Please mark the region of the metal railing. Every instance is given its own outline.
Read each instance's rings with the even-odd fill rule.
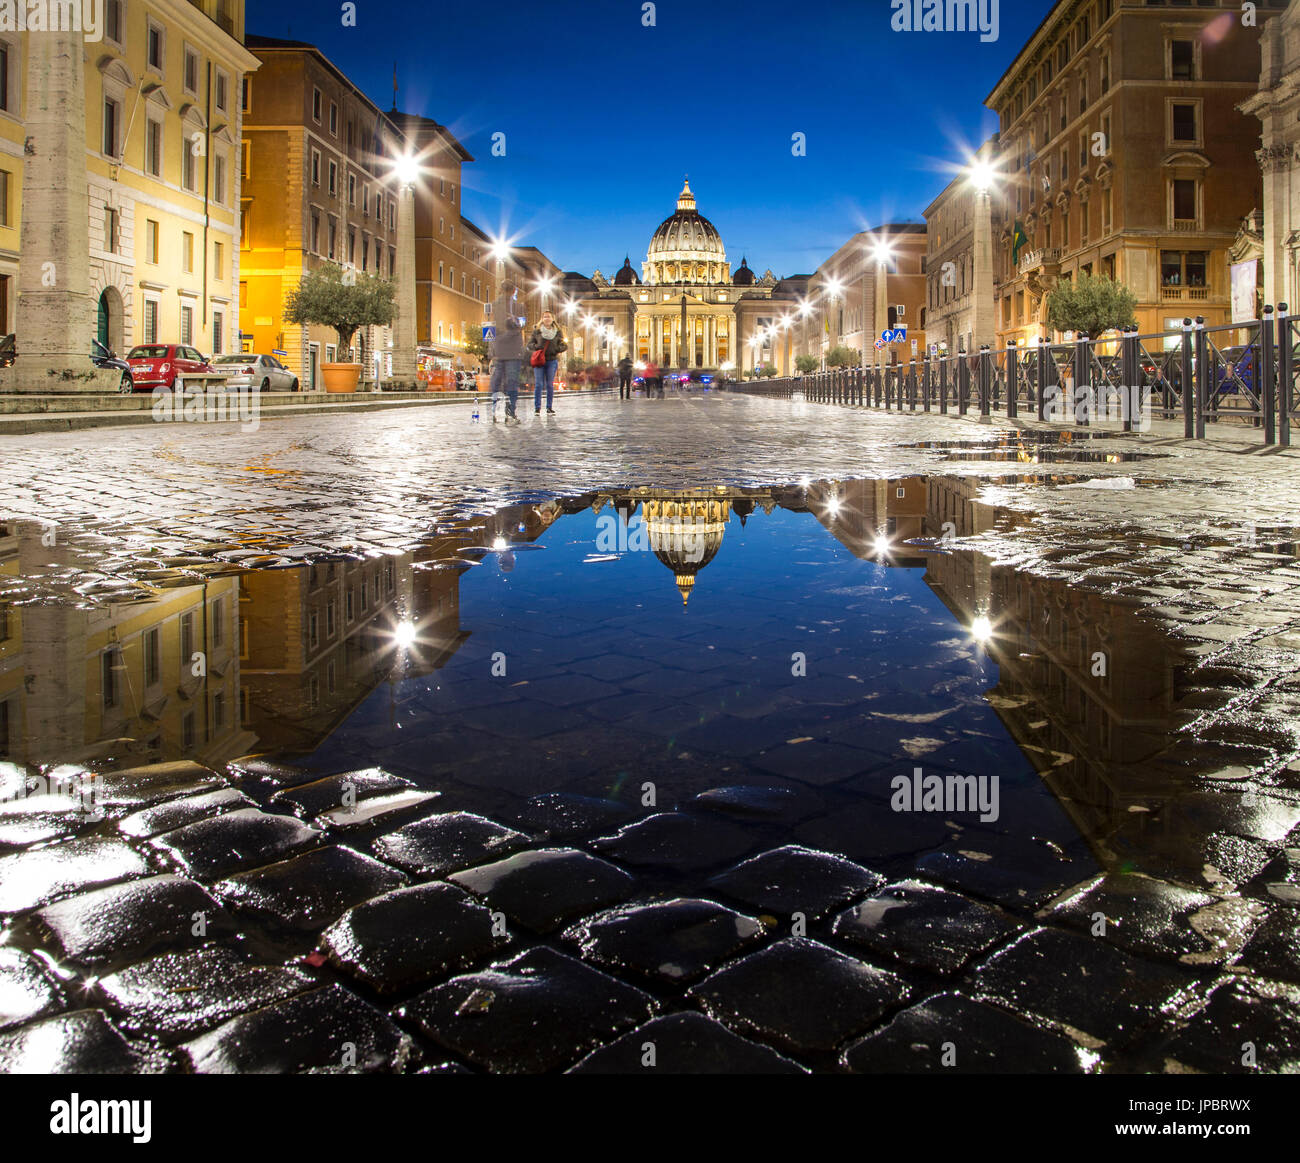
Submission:
[[[881,366],[842,368],[799,376],[729,384],[727,390],[784,399],[911,412],[1027,418],[1086,426],[1113,421],[1125,431],[1146,430],[1153,419],[1182,422],[1184,438],[1205,438],[1207,424],[1235,424],[1258,431],[1263,444],[1290,446],[1292,421],[1300,419],[1300,315],[1290,315],[1285,303],[1264,308],[1262,320],[1208,327],[1202,317],[1184,319],[1181,329],[1142,335],[1135,327],[1095,341],[1083,335],[1068,343],[1045,343],[923,357]]]

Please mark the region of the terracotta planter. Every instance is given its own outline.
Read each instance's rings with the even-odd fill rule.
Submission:
[[[327,393],[356,393],[363,365],[356,363],[332,363],[326,362],[321,365],[323,382]]]

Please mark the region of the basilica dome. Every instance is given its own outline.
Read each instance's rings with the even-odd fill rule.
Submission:
[[[657,558],[672,571],[685,606],[694,587],[696,574],[713,559],[721,546],[732,503],[726,498],[671,496],[645,500],[643,512],[650,548]]]
[[[720,234],[712,223],[697,211],[695,197],[686,181],[678,198],[676,212],[662,222],[652,236],[643,270],[645,283],[724,283],[729,281],[730,272]]]

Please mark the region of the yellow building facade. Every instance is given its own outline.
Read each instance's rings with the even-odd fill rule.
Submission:
[[[97,309],[97,337],[120,354],[135,344],[154,341],[192,344],[205,353],[236,350],[239,326],[237,301],[240,101],[244,78],[259,65],[243,46],[244,0],[154,0],[150,3],[103,0],[102,38],[84,41],[85,96],[84,117],[89,235],[88,284]],[[36,32],[0,32],[0,332],[15,330],[23,203],[23,164],[27,113],[42,96],[41,78],[28,64]]]

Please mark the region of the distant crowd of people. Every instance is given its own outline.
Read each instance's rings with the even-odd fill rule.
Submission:
[[[535,415],[541,416],[543,396],[547,415],[554,415],[554,388],[559,355],[567,350],[567,343],[561,327],[552,312],[546,310],[527,336],[527,319],[520,311],[518,285],[508,280],[502,282],[499,296],[491,306],[490,321],[494,332],[489,344],[492,421],[497,421],[497,404],[504,400],[504,423],[520,424],[517,407],[525,360],[532,373]],[[588,374],[589,381],[612,387],[613,379],[617,377],[620,400],[631,399],[636,367],[629,355],[624,354],[613,373],[608,368],[591,369]],[[664,398],[664,373],[651,359],[644,366],[641,376],[647,397]]]

